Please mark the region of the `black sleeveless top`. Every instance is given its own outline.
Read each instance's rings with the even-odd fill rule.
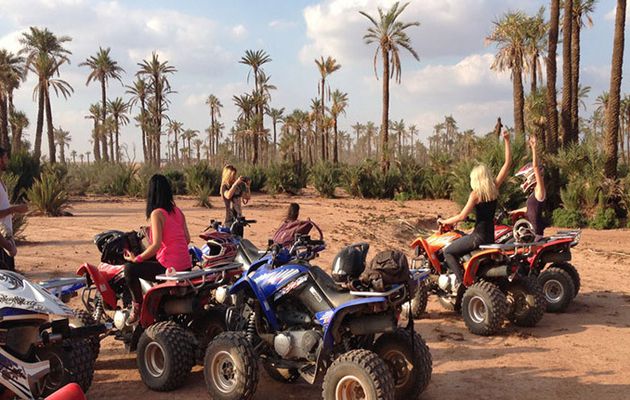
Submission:
[[[528,221],[533,225],[534,231],[536,235],[542,236],[545,228],[544,223],[542,216],[544,201],[538,201],[536,198],[534,193],[532,193],[527,200],[526,204],[527,208],[526,216]]]
[[[497,204],[497,199],[485,202],[481,202],[475,205],[476,222],[473,234],[480,236],[483,242],[482,244],[494,243],[494,221]]]

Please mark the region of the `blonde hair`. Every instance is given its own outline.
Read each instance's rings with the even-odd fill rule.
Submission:
[[[223,191],[224,184],[225,185],[231,186],[234,182],[236,179],[236,175],[237,171],[236,168],[229,164],[224,167],[222,172],[221,187],[221,196],[222,198],[224,196]]]
[[[473,191],[478,197],[480,202],[494,201],[498,196],[498,192],[492,172],[485,164],[481,164],[472,169],[470,176],[470,184]]]

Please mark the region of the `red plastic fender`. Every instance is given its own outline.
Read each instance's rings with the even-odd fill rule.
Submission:
[[[410,247],[415,250],[416,247],[421,246],[425,253],[429,261],[434,268],[439,275],[442,271],[442,267],[436,255],[430,251],[429,245],[425,238],[419,237],[411,243]]]
[[[107,280],[100,272],[97,267],[92,265],[88,263],[83,263],[78,269],[76,273],[77,275],[82,276],[89,275],[92,281],[95,285],[97,289],[100,293],[106,305],[111,309],[115,309],[117,304],[116,297],[114,292],[110,286]]]
[[[155,317],[157,314],[163,296],[168,295],[170,290],[179,286],[177,281],[168,281],[152,287],[145,293],[141,310],[139,324],[145,329],[156,322]]]
[[[477,253],[464,265],[465,270],[464,274],[463,283],[466,287],[468,287],[474,284],[475,279],[480,262],[494,254],[501,254],[501,251],[497,249],[487,249],[489,250],[484,250]]]
[[[46,400],[87,400],[79,385],[75,383],[70,383],[55,392],[49,396],[44,399]]]
[[[554,252],[556,247],[571,246],[569,245],[573,242],[573,238],[564,238],[560,239],[557,239],[546,243],[539,247],[537,251],[528,259],[531,268],[535,268],[539,260],[544,253],[549,252]]]

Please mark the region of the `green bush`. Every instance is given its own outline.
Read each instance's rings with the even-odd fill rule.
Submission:
[[[320,162],[313,167],[310,174],[311,180],[314,186],[321,196],[329,198],[333,198],[335,194],[335,188],[339,185],[340,175],[340,171],[338,167],[329,162]]]
[[[63,185],[53,173],[48,172],[43,174],[40,178],[34,182],[31,188],[27,191],[27,196],[31,204],[37,208],[42,213],[48,216],[58,216],[63,215],[70,206],[69,196],[63,187]]]
[[[558,208],[553,211],[553,225],[558,227],[569,228],[578,228],[586,226],[585,216],[580,212],[581,211],[562,208]]]
[[[264,188],[267,181],[267,174],[264,168],[255,166],[248,166],[244,171],[243,176],[249,177],[251,179],[250,190],[253,192],[260,192]]]
[[[136,177],[136,170],[135,166],[129,165],[129,166],[118,164],[108,164],[105,173],[102,173],[102,179],[99,183],[99,192],[115,196],[121,196],[128,195]]]
[[[37,178],[39,178],[41,171],[41,165],[39,160],[26,151],[11,154],[10,161],[6,172],[10,172],[19,177],[19,180],[14,191],[14,197],[10,200],[14,202],[25,196],[26,190],[30,189]]]
[[[437,173],[433,173],[428,175],[426,183],[426,192],[428,197],[435,199],[449,199],[452,188],[450,180],[450,176],[447,174],[442,175]]]
[[[427,170],[411,159],[402,159],[398,166],[400,174],[400,185],[399,189],[401,193],[406,193],[404,197],[409,199],[426,197],[426,178]]]
[[[352,195],[356,197],[367,198],[393,199],[395,194],[399,191],[402,179],[400,173],[397,169],[392,168],[385,174],[382,173],[379,165],[375,160],[367,160],[358,166],[348,168],[344,176],[344,185],[347,191]]]
[[[184,173],[182,171],[175,169],[168,169],[163,172],[163,174],[169,181],[171,185],[174,195],[183,195],[187,194],[186,187],[186,181]]]
[[[307,174],[304,170],[300,171],[300,168],[290,163],[279,163],[270,165],[267,174],[267,179],[266,188],[270,194],[281,193],[298,194],[301,189],[305,187]]]
[[[616,215],[615,210],[611,208],[599,206],[593,218],[590,222],[590,227],[597,229],[614,229],[620,227],[620,222]]]
[[[13,233],[13,237],[17,240],[23,240],[25,237],[23,232],[27,224],[27,216],[24,214],[13,214],[12,217]],[[19,176],[16,175],[10,172],[5,172],[2,176],[2,181],[4,184],[8,195],[10,199],[19,197],[17,193],[15,193],[18,186]]]
[[[219,194],[221,179],[221,175],[220,171],[211,167],[206,163],[201,162],[190,166],[185,169],[186,184],[188,193],[195,195],[198,201],[197,205],[210,208],[211,204],[209,200],[209,196]]]

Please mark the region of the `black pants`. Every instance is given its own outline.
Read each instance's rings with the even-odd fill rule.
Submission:
[[[455,274],[459,282],[463,282],[463,275],[464,271],[462,266],[459,261],[459,258],[468,253],[476,249],[481,245],[487,242],[479,235],[475,233],[459,238],[453,242],[444,250],[445,260],[452,273]]]
[[[140,263],[133,263],[129,262],[125,264],[125,279],[132,295],[132,300],[137,303],[142,303],[143,297],[142,291],[139,279],[156,282],[155,276],[165,273],[166,269],[165,267],[155,260],[148,260]]]
[[[15,261],[14,257],[11,257],[7,251],[2,248],[0,248],[0,270],[4,270],[15,271]]]

